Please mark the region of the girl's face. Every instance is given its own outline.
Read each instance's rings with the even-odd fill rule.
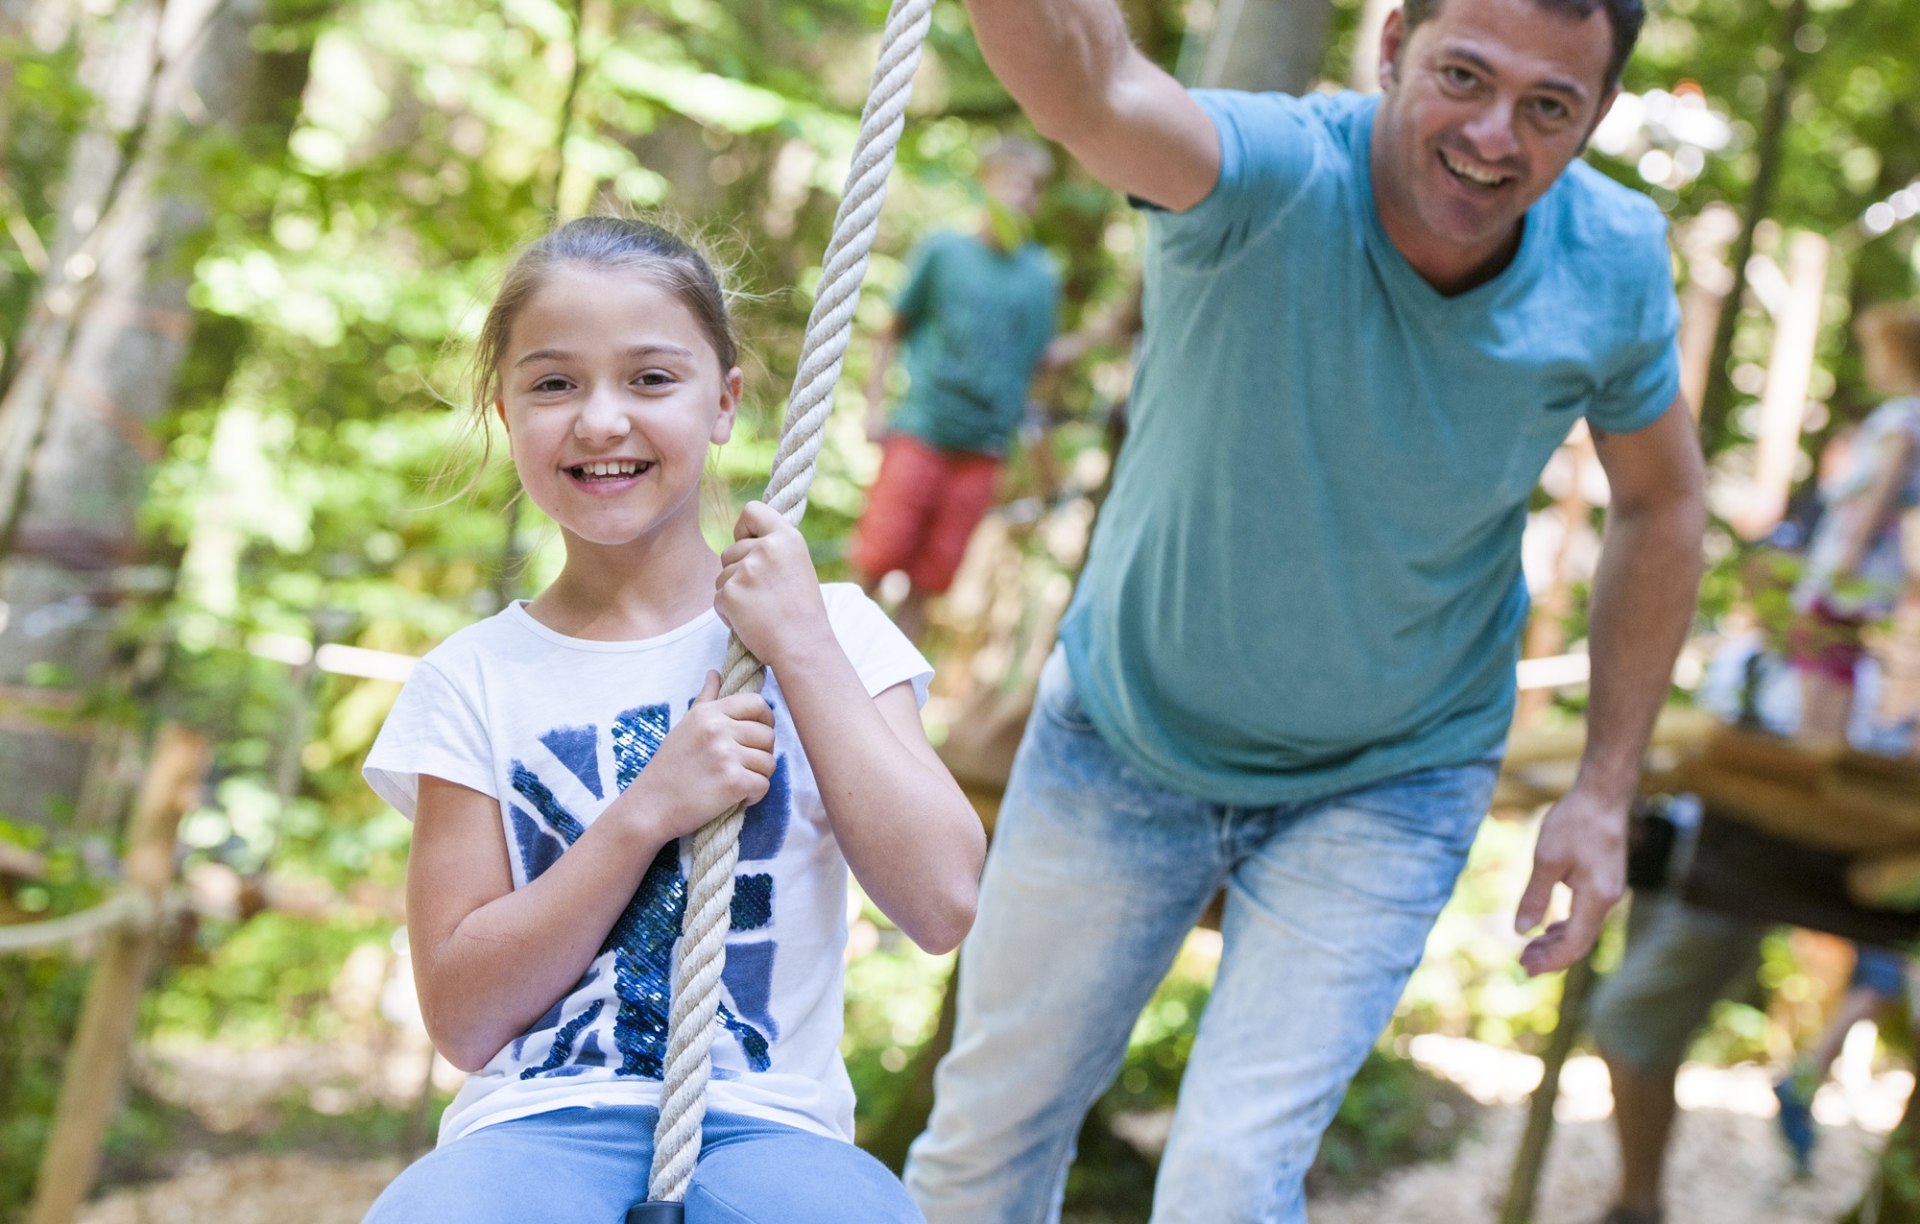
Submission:
[[[742,384],[738,368],[721,372],[716,352],[690,310],[670,291],[642,273],[562,266],[529,298],[514,321],[503,356],[498,411],[507,429],[513,461],[524,491],[566,534],[570,550],[578,543],[615,547],[686,530],[699,537],[698,490],[708,446],[729,438]]]
[[[1871,389],[1882,395],[1910,394],[1920,390],[1920,371],[1916,371],[1902,356],[1892,341],[1875,331],[1863,331],[1858,338],[1863,360],[1863,373]]]

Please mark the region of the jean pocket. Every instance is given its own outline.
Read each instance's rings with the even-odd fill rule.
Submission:
[[[1095,728],[1077,693],[1062,649],[1056,646],[1043,667],[1035,699],[1036,708],[1054,725],[1064,730],[1077,733],[1092,733]]]

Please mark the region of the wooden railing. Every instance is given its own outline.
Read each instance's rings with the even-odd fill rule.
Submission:
[[[46,921],[0,927],[0,955],[101,941],[76,1032],[69,1054],[51,1132],[42,1156],[28,1224],[70,1224],[98,1174],[102,1141],[122,1088],[140,1000],[159,945],[173,879],[177,827],[193,800],[208,763],[212,743],[202,734],[167,724],[156,735],[152,759],[131,814],[122,885],[102,902],[81,912]]]

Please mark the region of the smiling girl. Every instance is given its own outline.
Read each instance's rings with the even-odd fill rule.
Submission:
[[[703,538],[697,503],[707,453],[732,433],[743,384],[724,294],[709,264],[687,244],[649,223],[593,217],[562,226],[517,257],[485,322],[476,357],[475,408],[503,424],[522,489],[561,529],[567,560],[550,588],[450,637],[414,671],[365,762],[369,784],[415,822],[408,878],[409,939],[423,1014],[437,1049],[471,1076],[442,1119],[439,1148],[399,1176],[373,1207],[369,1221],[614,1221],[645,1193],[665,1051],[673,958],[687,896],[683,842],[733,804],[747,802],[702,1157],[687,1200],[687,1221],[919,1220],[894,1178],[851,1144],[853,1095],[839,1052],[848,867],[883,911],[928,951],[951,950],[970,927],[985,839],[970,806],[930,748],[917,717],[931,669],[856,586],[820,586],[801,535],[767,505],[749,503],[722,555]],[[769,669],[763,693],[716,697],[730,627]]]

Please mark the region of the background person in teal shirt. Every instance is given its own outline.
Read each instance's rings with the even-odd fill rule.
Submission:
[[[1127,443],[1002,806],[975,927],[961,953],[957,1035],[905,1179],[932,1224],[1053,1219],[1080,1119],[1118,1066],[1134,1019],[1209,897],[1225,885],[1222,965],[1188,1065],[1156,1192],[1154,1222],[1304,1221],[1303,1176],[1350,1077],[1389,1018],[1484,814],[1513,706],[1513,672],[1527,609],[1518,553],[1529,493],[1552,450],[1584,418],[1612,488],[1591,614],[1590,737],[1574,790],[1546,816],[1516,927],[1537,927],[1557,882],[1571,890],[1571,910],[1522,951],[1530,973],[1563,968],[1585,952],[1623,888],[1626,808],[1696,595],[1704,520],[1702,463],[1674,358],[1677,313],[1663,219],[1651,203],[1574,160],[1609,105],[1644,14],[1638,0],[1419,0],[1387,21],[1381,98],[1188,92],[1133,49],[1113,0],[968,0],[986,58],[1035,123],[1106,183],[1150,205],[1144,328]]]
[[[944,232],[925,238],[911,255],[909,281],[896,303],[894,320],[876,350],[868,393],[869,435],[883,446],[882,463],[855,531],[849,556],[870,595],[889,572],[903,571],[909,579],[909,592],[893,612],[897,625],[915,642],[923,635],[926,600],[948,590],[974,529],[995,500],[1006,453],[1026,415],[1029,388],[1055,329],[1060,280],[1047,253],[1028,233],[1051,167],[1051,157],[1035,143],[1007,137],[981,157],[984,216],[978,234]],[[896,340],[907,342],[908,390],[888,419],[884,411],[884,379]]]

